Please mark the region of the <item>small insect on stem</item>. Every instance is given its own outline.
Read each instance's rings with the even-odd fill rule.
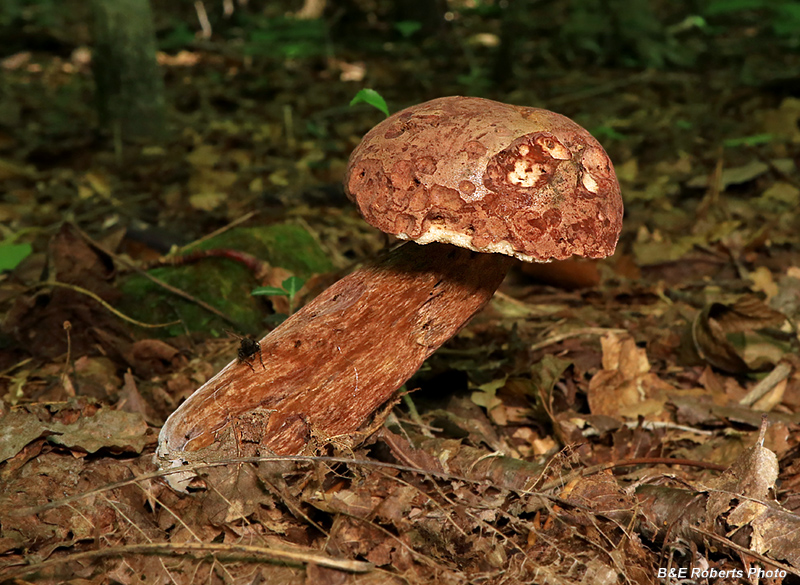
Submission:
[[[241,363],[246,363],[254,373],[253,362],[257,354],[263,369],[266,370],[266,367],[263,361],[261,347],[259,342],[249,337],[243,337],[228,330],[228,334],[240,341],[240,345],[237,354],[238,361]]]

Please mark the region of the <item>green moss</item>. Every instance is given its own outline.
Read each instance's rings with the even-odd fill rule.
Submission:
[[[220,258],[207,258],[182,266],[156,268],[149,271],[151,275],[222,311],[239,325],[233,326],[196,304],[173,294],[139,274],[128,275],[119,284],[124,299],[117,305],[119,309],[138,320],[149,323],[159,323],[180,320],[181,324],[160,329],[148,330],[149,334],[172,336],[198,331],[219,334],[222,330],[234,328],[243,333],[258,334],[264,330],[264,321],[270,314],[268,301],[262,297],[253,297],[250,292],[260,284],[247,267],[232,260]],[[193,247],[190,251],[226,248],[248,253],[274,266],[283,268],[304,279],[332,269],[330,261],[309,233],[296,224],[276,224],[264,227],[236,228]]]
[[[305,279],[313,274],[325,272],[332,269],[332,265],[316,242],[306,230],[295,224],[276,224],[264,227],[242,228],[233,229],[193,247],[189,251],[197,249],[229,248],[247,252],[273,265],[284,268]]]

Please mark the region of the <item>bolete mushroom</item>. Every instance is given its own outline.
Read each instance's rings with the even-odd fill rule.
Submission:
[[[236,359],[195,392],[168,419],[161,430],[157,454],[163,466],[172,467],[197,458],[190,454],[221,440],[226,431],[239,450],[249,444],[251,453],[293,454],[302,451],[312,436],[330,437],[352,434],[413,375],[429,355],[460,330],[491,298],[515,258],[526,261],[547,261],[576,255],[600,259],[613,253],[621,228],[623,208],[620,192],[611,161],[599,143],[584,129],[564,116],[542,109],[509,105],[480,98],[444,97],[397,112],[371,130],[352,153],[345,177],[345,190],[370,224],[401,239],[412,240],[341,279],[259,341],[265,368],[249,368]],[[185,477],[170,482],[180,489]]]

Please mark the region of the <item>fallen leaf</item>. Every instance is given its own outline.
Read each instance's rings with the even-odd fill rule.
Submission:
[[[589,382],[588,396],[590,409],[593,414],[632,418],[640,416],[652,416],[661,414],[668,392],[674,388],[650,372],[650,365],[644,348],[637,347],[634,339],[628,335],[609,333],[601,337],[603,369],[595,374]]]
[[[754,180],[765,173],[769,170],[769,166],[765,163],[759,160],[754,160],[742,166],[724,168],[719,179],[721,189],[725,190],[728,186],[742,184]],[[693,188],[700,188],[707,187],[709,178],[708,174],[701,174],[688,181],[687,186]]]
[[[219,192],[205,192],[192,195],[189,198],[190,205],[195,209],[203,211],[212,211],[221,205],[226,200],[226,194]]]
[[[150,440],[147,436],[147,424],[141,415],[101,408],[92,415],[80,414],[74,422],[42,421],[37,414],[20,409],[13,410],[0,419],[0,462],[10,459],[23,449],[27,444],[40,437],[45,437],[52,443],[91,453],[106,448],[139,453]]]
[[[731,304],[713,302],[699,313],[692,324],[692,338],[696,349],[701,358],[717,368],[733,373],[744,373],[763,369],[768,366],[767,356],[775,352],[769,351],[775,344],[770,344],[761,351],[752,351],[758,342],[755,338],[749,340],[750,349],[743,347],[739,349],[732,343],[730,335],[740,333],[751,333],[767,327],[780,325],[787,319],[783,314],[769,307],[755,296],[747,295]]]
[[[776,109],[768,110],[763,113],[763,125],[764,131],[773,135],[786,138],[794,142],[800,142],[800,129],[798,129],[798,121],[800,121],[800,99],[792,97],[788,97],[781,102],[780,106]]]

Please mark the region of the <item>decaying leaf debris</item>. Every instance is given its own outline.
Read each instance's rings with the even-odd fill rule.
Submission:
[[[416,2],[329,2],[322,21],[294,22],[290,2],[153,3],[166,52],[159,54],[172,134],[163,144],[129,143],[96,130],[85,1],[0,5],[0,438],[0,578],[40,583],[396,583],[400,584],[663,583],[675,584],[696,569],[710,583],[773,583],[798,581],[797,513],[800,508],[800,247],[800,111],[795,74],[800,67],[790,0],[710,14],[699,6],[706,28],[680,3],[630,3],[655,9],[664,20],[645,39],[635,25],[608,37],[600,25],[620,15],[572,21],[573,13],[594,3],[444,2],[454,18],[418,31],[395,20]],[[309,436],[307,459],[242,459],[261,447],[260,418],[238,419],[223,429],[216,464],[192,463],[188,495],[173,492],[153,462],[158,432],[171,412],[236,357],[241,345],[224,331],[259,338],[288,314],[396,243],[359,219],[341,187],[351,151],[383,115],[364,106],[346,107],[361,86],[380,90],[392,112],[445,95],[474,95],[557,110],[588,128],[613,159],[627,214],[616,254],[610,261],[554,262],[526,270],[513,267],[497,294],[456,337],[426,359],[415,353],[407,400],[379,416],[365,444],[330,429]],[[410,153],[390,174],[409,196],[397,198],[399,212],[431,199],[464,207],[418,172],[435,169]],[[277,287],[292,274],[306,283],[294,299],[254,297],[254,287]],[[269,35],[302,26],[300,38],[318,33],[319,54],[301,55],[307,45]],[[500,164],[520,184],[532,181],[533,167]],[[343,358],[333,370],[352,388],[356,370]],[[238,366],[246,378],[265,371],[257,359]],[[552,213],[527,224],[535,231],[559,220]],[[367,407],[337,393],[342,412]],[[203,7],[210,36],[197,40]],[[495,230],[505,229],[487,207],[482,211]],[[467,228],[458,213],[437,219]],[[405,224],[411,232],[423,224],[423,214]],[[642,52],[669,61],[643,63]],[[443,186],[456,192],[464,177]]]

